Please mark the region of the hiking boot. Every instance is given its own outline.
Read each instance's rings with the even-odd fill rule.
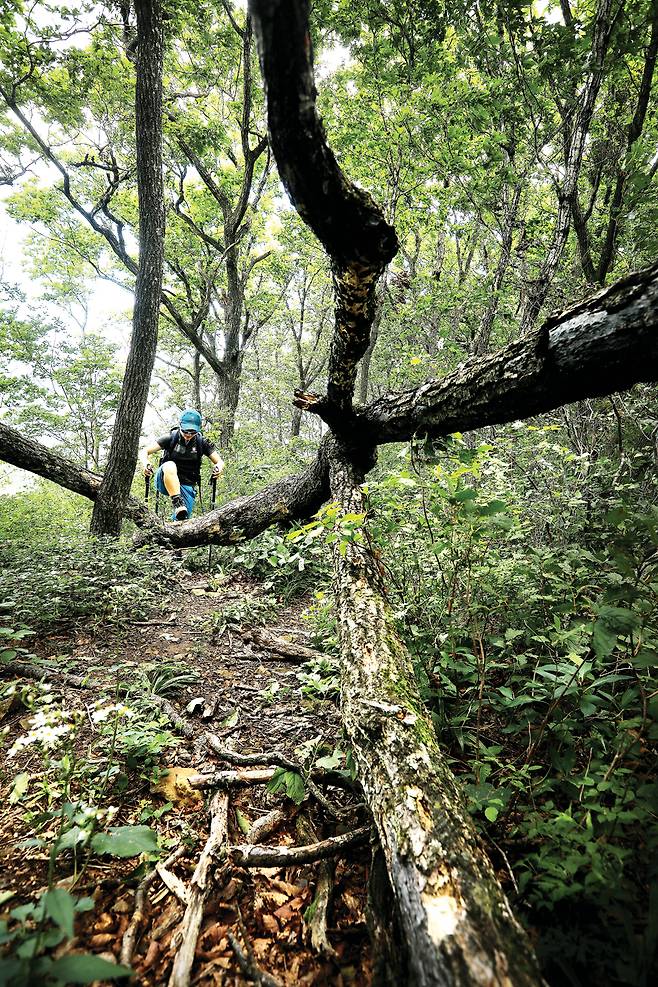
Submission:
[[[171,498],[174,511],[174,520],[179,521],[183,521],[188,519],[188,513],[184,502],[182,496],[178,495],[175,495]]]

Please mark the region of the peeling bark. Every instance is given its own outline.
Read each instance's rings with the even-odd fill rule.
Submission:
[[[469,360],[445,377],[395,395],[385,395],[357,412],[356,427],[375,442],[408,440],[415,434],[441,435],[530,417],[586,397],[602,396],[631,387],[634,383],[658,380],[658,263],[626,278],[568,311],[551,316],[538,331],[513,342],[491,357]]]

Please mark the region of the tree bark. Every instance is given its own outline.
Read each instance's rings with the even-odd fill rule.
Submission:
[[[328,145],[316,107],[312,63],[312,48],[308,24],[308,3],[295,0],[251,0],[249,7],[258,39],[261,68],[267,91],[268,122],[271,142],[281,179],[295,207],[326,249],[331,261],[336,303],[335,314],[336,319],[329,360],[328,400],[340,411],[349,411],[359,362],[369,344],[369,333],[375,309],[375,288],[381,272],[399,249],[395,230],[387,223],[369,195],[346,179]]]
[[[511,343],[490,357],[469,360],[447,376],[403,392],[386,395],[355,411],[352,432],[366,450],[385,442],[406,441],[419,434],[438,436],[531,417],[584,398],[612,394],[638,383],[658,380],[658,263],[619,282],[585,302],[548,319],[539,331]],[[145,530],[137,537],[140,544],[152,539],[174,547],[210,544],[233,544],[253,537],[275,523],[308,519],[329,497],[327,438],[321,442],[316,459],[301,473],[276,482],[250,496],[238,498],[207,514],[182,524],[163,523],[148,511],[144,503],[130,497],[124,512]],[[0,423],[0,460],[47,478],[94,501],[102,479]],[[319,399],[308,407],[317,414],[323,410]]]
[[[418,387],[393,395],[386,395],[357,411],[355,427],[375,442],[404,441],[416,434],[440,435],[531,417],[571,402],[624,390],[638,382],[658,380],[658,263],[628,277],[573,308],[550,317],[539,330],[512,343],[490,357],[471,359],[440,380],[429,380]]]
[[[520,333],[524,334],[530,331],[534,326],[551,287],[570,232],[578,183],[592,119],[603,76],[604,62],[611,35],[612,25],[612,0],[598,0],[592,33],[591,70],[587,76],[580,93],[575,95],[562,120],[565,164],[564,180],[558,191],[558,211],[552,241],[543,261],[538,275],[528,290],[521,318]]]
[[[369,548],[355,540],[339,541],[335,542],[334,565],[340,632],[342,720],[351,742],[366,800],[376,823],[399,913],[409,959],[406,983],[421,985],[530,985],[542,982],[531,946],[517,921],[481,848],[462,795],[436,741],[433,725],[418,692],[410,657],[396,633],[382,593],[380,572]],[[363,476],[339,442],[332,442],[329,452],[332,494],[343,514],[366,514],[367,506],[361,486]]]
[[[107,469],[96,498],[91,523],[92,534],[116,536],[120,533],[124,510],[134,475],[142,424],[156,352],[164,249],[164,212],[162,162],[162,81],[164,48],[161,0],[135,0],[138,44],[135,105],[136,115],[137,180],[139,205],[139,265],[136,282],[132,338],[109,453]]]

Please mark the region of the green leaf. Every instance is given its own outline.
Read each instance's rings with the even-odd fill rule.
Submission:
[[[93,898],[88,896],[84,896],[78,900],[75,904],[75,912],[84,912],[93,911],[95,907],[95,902]]]
[[[44,897],[44,904],[45,912],[70,939],[74,934],[73,920],[74,922],[74,901],[69,892],[62,888],[51,888],[46,893]]]
[[[487,819],[491,822],[495,822],[499,815],[499,811],[496,807],[492,806],[487,806],[485,809],[485,815]]]
[[[631,658],[632,664],[638,668],[652,668],[658,666],[658,652],[649,648],[642,648],[637,654]]]
[[[289,798],[297,804],[301,803],[305,796],[305,791],[303,779],[298,773],[279,768],[274,773],[267,787],[269,791],[275,793],[280,791],[285,788],[286,794]]]
[[[607,625],[605,621],[599,619],[595,621],[592,630],[592,646],[596,654],[600,658],[605,658],[611,653],[615,646],[617,641],[617,632],[613,630]]]
[[[239,719],[239,712],[237,708],[221,723],[221,727],[226,728],[231,728],[235,727],[238,723]]]
[[[56,977],[61,983],[84,984],[90,983],[96,980],[112,980],[132,975],[133,971],[129,967],[117,965],[92,954],[76,954],[62,957],[54,962],[50,972],[52,977]]]
[[[498,500],[494,500],[478,508],[478,513],[482,516],[492,516],[505,510],[507,505],[502,501]]]
[[[10,805],[18,802],[26,792],[29,784],[30,776],[28,772],[22,772],[15,777],[12,789],[9,798]]]
[[[342,752],[338,751],[334,751],[332,754],[320,758],[315,762],[318,767],[331,771],[340,766],[343,758]]]
[[[295,772],[286,772],[284,777],[286,792],[289,798],[298,805],[302,802],[306,794],[303,780],[299,774]]]
[[[56,843],[54,852],[58,854],[62,851],[68,849],[73,849],[80,844],[85,844],[89,836],[89,832],[76,825],[66,831]]]
[[[236,820],[239,828],[241,832],[245,835],[249,832],[250,826],[249,821],[237,807],[235,810]]]
[[[149,826],[126,826],[122,827],[113,827],[106,833],[98,833],[92,840],[92,847],[99,854],[107,853],[119,857],[129,857],[136,856],[142,853],[153,853],[158,851],[157,835]]]

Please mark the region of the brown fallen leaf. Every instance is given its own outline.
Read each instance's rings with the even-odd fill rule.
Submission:
[[[267,955],[271,948],[272,943],[270,939],[259,938],[252,940],[251,946],[255,955],[258,959],[262,959]]]
[[[275,911],[274,914],[278,918],[283,918],[287,920],[294,914],[299,912],[305,904],[307,898],[307,894],[302,894],[293,899]]]
[[[165,775],[160,778],[156,784],[151,787],[151,792],[162,796],[166,801],[170,801],[179,807],[185,806],[197,808],[203,804],[203,796],[199,791],[191,788],[188,779],[199,772],[195,769],[175,766],[167,766]]]
[[[289,898],[298,895],[302,889],[302,885],[293,885],[280,879],[273,878],[270,882],[270,886],[286,894]]]
[[[94,924],[95,933],[107,932],[115,927],[115,919],[108,913],[104,911],[98,918]]]
[[[290,895],[282,892],[266,888],[261,890],[255,901],[256,907],[265,910],[270,910],[271,906],[279,907],[287,903],[290,899]]]
[[[205,950],[210,950],[218,946],[221,941],[226,941],[226,934],[228,930],[228,926],[217,922],[210,925],[203,933],[200,940]]]
[[[157,941],[152,940],[149,945],[145,958],[141,966],[141,970],[145,971],[151,968],[157,960],[160,954],[160,945]]]
[[[266,931],[270,933],[273,936],[277,936],[279,932],[279,925],[274,915],[264,914],[261,917],[262,923]]]
[[[115,938],[114,933],[102,933],[94,935],[89,938],[88,942],[91,947],[96,948],[104,947],[112,943]]]

